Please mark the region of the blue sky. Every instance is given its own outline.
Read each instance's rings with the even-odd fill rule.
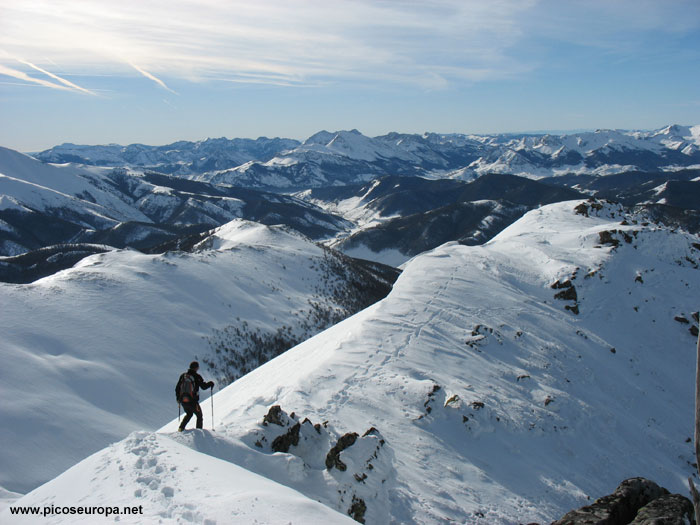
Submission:
[[[700,3],[696,0],[488,0],[366,0],[166,1],[38,0],[17,2],[0,0],[0,145],[31,152],[65,142],[95,144],[115,142],[157,144],[214,137],[282,136],[302,139],[319,130],[357,129],[370,136],[392,131],[477,133],[607,128],[652,129],[671,123],[700,124]]]

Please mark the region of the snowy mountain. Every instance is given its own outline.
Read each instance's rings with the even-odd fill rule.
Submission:
[[[141,144],[133,144],[126,146],[114,144],[99,146],[64,144],[36,154],[36,158],[46,163],[78,163],[88,165],[153,169],[163,173],[184,175],[194,173],[231,168],[253,160],[268,160],[280,152],[298,146],[299,142],[292,139],[286,139],[261,137],[255,140],[238,138],[230,140],[225,138],[209,139],[194,142],[180,141],[165,146],[149,146]]]
[[[616,200],[628,205],[643,204],[660,204],[685,209],[699,209],[698,189],[700,180],[700,168],[658,172],[642,172],[636,171],[600,177],[596,177],[585,175],[570,175],[547,179],[548,183],[576,188],[581,191],[601,197]]]
[[[45,164],[23,154],[0,147],[0,255],[9,256],[59,243],[94,243],[145,249],[185,234],[207,230],[236,218],[243,218],[267,224],[286,224],[313,238],[328,237],[347,227],[346,222],[311,205],[292,197],[238,188],[223,187],[150,172],[132,172],[128,170],[67,165],[57,166]]]
[[[686,167],[700,164],[700,126],[669,126],[660,130],[649,132],[605,130],[567,135],[444,135],[434,134],[414,135],[393,133],[369,139],[358,131],[319,132],[297,147],[284,152],[267,161],[252,161],[233,169],[199,175],[200,180],[252,187],[297,189],[359,183],[384,175],[415,175],[471,180],[487,173],[511,174],[532,178],[538,178],[575,173],[599,176],[636,170],[659,170],[665,167]]]
[[[687,492],[686,478],[693,472],[692,422],[695,354],[700,286],[700,239],[625,210],[620,205],[594,200],[562,202],[534,209],[483,246],[445,245],[411,259],[387,298],[323,332],[247,374],[216,395],[216,430],[175,433],[175,420],[156,433],[136,433],[80,463],[59,478],[18,500],[19,505],[141,503],[148,519],[198,521],[290,521],[250,501],[277,502],[275,494],[295,499],[295,505],[314,500],[365,523],[546,523],[614,489],[625,477],[646,476],[674,491]],[[254,473],[303,494],[309,500],[260,482]],[[225,468],[243,480],[257,480],[246,487],[220,477]],[[196,466],[196,481],[211,471],[214,482],[193,483],[186,471]],[[26,458],[25,443],[4,439],[15,447],[14,458]],[[51,523],[73,523],[73,517],[53,516]],[[222,489],[232,486],[232,501],[222,499]],[[46,287],[43,300],[56,296]],[[0,517],[9,520],[8,509]]]
[[[495,135],[475,135],[426,133],[422,135],[394,133],[370,138],[355,130],[330,132],[321,130],[302,143],[285,139],[260,139],[256,141],[216,139],[196,143],[182,142],[160,147],[137,145],[86,146],[64,145],[36,154],[37,158],[47,162],[73,162],[120,167],[150,168],[207,182],[272,190],[295,191],[309,188],[362,183],[384,175],[416,175],[469,180],[487,173],[503,173],[535,178],[569,174],[586,174],[598,176],[637,170],[658,171],[663,168],[696,166],[700,164],[700,126],[671,126],[653,131],[600,130],[566,135],[503,134]]]
[[[10,491],[25,492],[54,477],[70,465],[136,429],[155,429],[176,415],[173,386],[190,361],[198,355],[207,376],[224,382],[235,378],[290,347],[386,295],[396,275],[358,262],[319,246],[292,230],[236,220],[202,236],[187,252],[178,250],[154,256],[130,250],[110,251],[85,258],[74,267],[28,285],[0,284],[0,321],[3,379],[0,390],[7,402],[0,406],[1,427],[0,485]]]
[[[506,140],[497,140],[494,148],[464,168],[451,173],[448,177],[469,178],[486,173],[504,173],[537,178],[574,173],[600,176],[637,170],[658,170],[668,167],[697,165],[700,158],[700,126],[683,126],[673,125],[662,129],[648,132],[634,131],[602,130],[558,136],[542,135],[500,136]]]
[[[415,255],[454,240],[470,245],[481,244],[489,240],[504,228],[517,220],[528,210],[539,205],[582,197],[581,193],[565,187],[555,187],[521,177],[506,175],[488,174],[470,182],[443,179],[431,180],[418,177],[384,177],[361,186],[311,189],[296,195],[332,213],[341,215],[356,225],[348,233],[341,233],[329,245],[349,255],[392,265],[399,266]]]

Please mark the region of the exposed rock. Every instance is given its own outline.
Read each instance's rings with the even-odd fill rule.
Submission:
[[[690,322],[688,319],[682,316],[675,316],[674,319],[676,321],[683,324],[689,324]]]
[[[689,499],[679,494],[670,494],[659,497],[640,509],[636,517],[629,525],[686,525],[692,522],[693,512],[694,514],[693,505]]]
[[[587,217],[589,216],[589,207],[585,203],[581,203],[575,207],[574,210],[576,213]]]
[[[699,333],[698,328],[699,327],[694,325],[690,327],[689,330],[691,334],[692,335],[697,337]]]
[[[446,407],[452,404],[456,404],[458,403],[460,399],[458,395],[456,393],[446,400],[444,406]]]
[[[269,409],[268,413],[264,416],[263,421],[263,425],[267,425],[269,423],[275,424],[280,426],[284,426],[283,416],[283,412],[280,405],[274,405]]]
[[[574,208],[574,211],[578,214],[588,217],[590,210],[601,210],[604,206],[594,198],[590,198],[586,203],[581,203]]]
[[[579,313],[579,309],[578,304],[573,305],[575,306],[565,305],[565,309],[570,311],[576,315],[580,314]]]
[[[620,484],[613,494],[598,499],[593,504],[570,512],[551,525],[626,525],[634,519],[640,509],[656,499],[669,494],[667,490],[644,478],[632,478],[624,481]]]
[[[363,437],[365,437],[369,435],[375,435],[379,436],[380,434],[378,430],[374,427],[370,427],[362,436]]]
[[[554,297],[556,299],[577,301],[577,293],[575,288],[572,284],[571,286],[557,293]]]
[[[425,409],[426,413],[425,415],[430,414],[432,411],[431,403],[435,402],[435,394],[441,390],[441,386],[437,384],[434,384],[432,389],[427,395],[427,399],[424,404]],[[423,417],[422,415],[418,418],[420,419]]]
[[[282,452],[286,453],[292,445],[296,446],[299,442],[299,433],[301,425],[298,422],[288,430],[287,433],[281,435],[275,438],[271,445],[272,450],[275,452]]]
[[[358,482],[365,482],[363,481],[367,479],[367,474],[365,473],[360,474],[356,473],[355,473],[353,477]]]
[[[567,280],[563,281],[558,280],[554,283],[551,286],[552,289],[562,289],[574,287],[570,279],[565,279]]]
[[[366,505],[363,499],[357,497],[353,495],[352,504],[348,511],[348,515],[352,517],[356,521],[364,524],[365,520],[364,516],[367,509]]]
[[[612,234],[617,233],[617,229],[612,231],[603,231],[599,232],[599,237],[601,245],[610,245],[616,247],[620,245],[620,241],[614,238]]]
[[[578,302],[577,303],[578,297],[575,287],[572,283],[571,279],[567,279],[563,281],[558,280],[550,286],[553,289],[558,289],[562,290],[554,295],[554,299],[574,301],[574,305],[566,305],[565,309],[570,311],[578,316],[579,311]],[[576,274],[574,273],[574,279]]]
[[[347,433],[340,438],[337,443],[327,454],[325,462],[327,469],[331,469],[334,467],[341,471],[345,471],[347,469],[347,465],[340,460],[340,454],[341,452],[354,444],[358,437],[357,433],[353,432],[351,433]]]

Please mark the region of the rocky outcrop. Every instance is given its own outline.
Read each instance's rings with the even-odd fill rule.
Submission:
[[[286,471],[292,473],[285,483],[307,495],[307,488],[322,479],[326,485],[325,496],[318,500],[347,514],[360,523],[388,523],[390,503],[389,480],[394,478],[393,452],[379,431],[372,426],[363,434],[352,432],[340,434],[326,421],[316,423],[293,412],[288,413],[277,404],[269,408],[259,425],[243,437],[243,441],[260,453],[278,457],[282,479]],[[439,387],[432,393],[441,391]]]
[[[573,301],[574,305],[565,305],[565,309],[568,310],[577,315],[579,314],[578,297],[576,289],[571,280],[576,278],[576,271],[571,279],[567,279],[563,281],[559,280],[552,284],[550,288],[561,290],[553,296],[555,299],[569,301]]]
[[[288,418],[283,412],[280,405],[274,405],[269,409],[268,413],[264,416],[262,425],[267,426],[269,423],[281,426],[285,426],[285,423]]]
[[[688,499],[680,495],[670,494],[668,490],[644,478],[633,478],[623,481],[613,493],[597,500],[591,505],[570,512],[551,525],[626,525],[630,524],[641,525],[670,525],[690,523],[690,516],[692,516],[692,505]]]
[[[299,443],[299,432],[301,427],[301,423],[295,423],[286,433],[276,437],[271,444],[272,451],[277,452],[282,452],[287,453],[291,446],[297,446]]]
[[[688,498],[678,494],[669,494],[656,499],[638,511],[636,518],[629,525],[685,525],[692,523],[693,513],[694,513],[692,504]]]
[[[366,505],[363,499],[353,496],[352,500],[352,504],[348,510],[348,515],[352,517],[356,521],[363,524],[365,523],[365,513],[367,509]]]
[[[351,432],[353,433],[347,433],[338,439],[337,443],[327,454],[325,462],[327,469],[331,469],[334,467],[341,471],[345,471],[347,468],[346,464],[340,459],[340,453],[347,448],[354,444],[358,437],[357,433]]]

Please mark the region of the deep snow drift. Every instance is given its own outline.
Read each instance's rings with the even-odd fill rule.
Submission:
[[[700,290],[700,239],[626,214],[616,204],[575,202],[553,204],[530,212],[484,246],[468,247],[450,243],[411,260],[387,298],[256,369],[216,395],[216,433],[191,432],[169,436],[135,435],[74,467],[73,479],[57,480],[22,498],[21,505],[40,505],[43,500],[105,505],[107,486],[138,503],[138,465],[123,462],[124,474],[104,470],[105,457],[116,463],[134,438],[154,440],[170,454],[185,450],[170,444],[169,438],[189,447],[187,462],[200,458],[204,470],[213,455],[283,484],[346,515],[361,511],[367,523],[498,523],[547,522],[614,489],[625,477],[646,476],[674,491],[686,493],[686,477],[693,472],[692,429],[695,338],[689,333]],[[183,479],[154,471],[146,481],[154,487],[140,496],[151,513],[168,512],[168,498],[189,486]],[[193,499],[191,511],[203,520],[222,515],[225,503],[208,499],[206,486]],[[165,434],[175,431],[175,420],[160,430]],[[69,483],[79,477],[93,482]]]

